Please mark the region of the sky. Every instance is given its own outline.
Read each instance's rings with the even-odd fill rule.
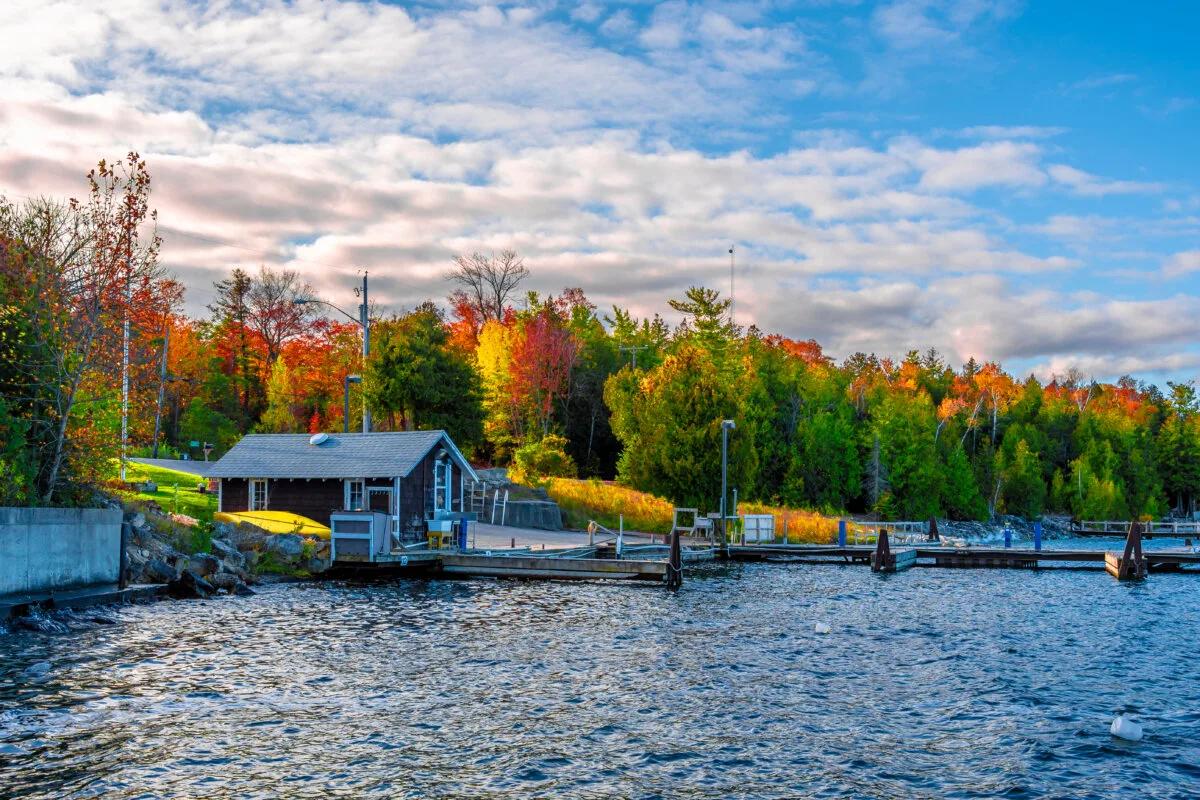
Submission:
[[[323,299],[352,308],[359,269],[370,273],[372,298],[394,313],[449,293],[446,274],[454,254],[517,249],[533,272],[527,287],[545,293],[580,286],[602,310],[614,304],[674,320],[665,301],[698,284],[729,291],[729,247],[734,246],[736,322],[797,338],[815,338],[837,359],[861,350],[894,357],[935,346],[955,367],[972,357],[1046,379],[1074,368],[1101,381],[1130,374],[1151,382],[1200,377],[1200,47],[1200,9],[1190,2],[1127,3],[978,0],[477,4],[246,0],[203,4],[158,0],[5,0],[0,15],[0,193],[12,197],[81,195],[89,166],[136,149],[148,162],[163,244],[161,260],[187,287],[188,312],[202,314],[215,282],[233,267],[281,266],[301,272]]]

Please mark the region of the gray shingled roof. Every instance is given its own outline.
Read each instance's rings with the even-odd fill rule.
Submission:
[[[208,478],[295,478],[406,477],[439,442],[445,442],[456,461],[474,478],[474,471],[443,430],[424,431],[333,434],[321,445],[311,445],[309,434],[248,434],[206,472]]]

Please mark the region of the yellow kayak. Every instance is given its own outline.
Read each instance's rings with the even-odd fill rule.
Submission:
[[[274,534],[296,534],[324,539],[330,539],[330,528],[304,516],[284,511],[268,511],[218,512],[214,514],[214,520],[234,525],[241,523],[247,523]]]

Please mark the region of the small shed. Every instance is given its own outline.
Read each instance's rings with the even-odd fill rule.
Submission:
[[[218,481],[218,511],[290,511],[329,525],[331,514],[338,511],[375,511],[389,516],[396,535],[423,535],[427,521],[463,513],[466,483],[478,481],[477,474],[444,430],[324,434],[248,434],[208,470],[207,476]]]

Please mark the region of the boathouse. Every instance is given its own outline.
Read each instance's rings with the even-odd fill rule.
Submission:
[[[248,434],[208,470],[207,476],[218,481],[218,510],[224,512],[275,510],[301,514],[328,526],[331,514],[340,511],[376,511],[390,516],[394,533],[422,534],[427,521],[463,511],[464,490],[468,482],[478,481],[477,474],[444,430],[421,431],[321,434]]]

